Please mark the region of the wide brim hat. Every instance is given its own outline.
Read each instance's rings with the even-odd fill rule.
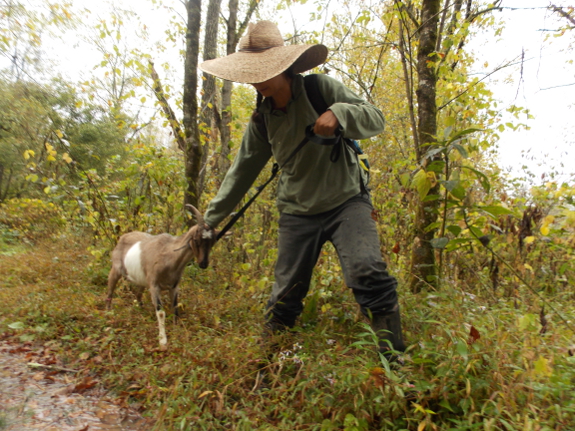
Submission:
[[[238,51],[225,57],[204,61],[199,67],[202,71],[223,79],[240,83],[249,83],[254,84],[266,81],[282,73],[291,67],[293,72],[297,74],[311,69],[325,62],[328,52],[327,47],[321,44],[309,45],[284,45],[284,41],[278,28],[275,24],[269,21],[260,21],[254,24],[250,23],[246,35],[240,39]]]

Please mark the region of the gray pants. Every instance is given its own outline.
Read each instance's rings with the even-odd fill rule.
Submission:
[[[397,280],[388,274],[386,264],[382,259],[379,240],[375,222],[371,216],[373,208],[369,196],[364,194],[354,197],[332,210],[321,214],[309,216],[298,216],[287,214],[282,214],[279,221],[279,236],[278,257],[275,269],[275,281],[270,299],[267,305],[268,319],[275,327],[282,326],[292,327],[303,309],[303,300],[308,292],[313,271],[324,243],[330,240],[337,251],[347,286],[352,289],[356,300],[364,314],[385,314],[390,312],[397,303]]]

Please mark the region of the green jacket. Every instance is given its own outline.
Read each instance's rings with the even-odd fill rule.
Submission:
[[[269,141],[263,139],[254,122],[250,120],[239,150],[216,196],[210,203],[204,217],[206,223],[214,228],[231,213],[252,185],[272,155],[281,166],[304,137],[306,125],[314,124],[318,115],[307,98],[302,75],[296,75],[292,82],[292,98],[286,108],[286,112],[272,109],[271,100],[265,99],[259,109],[266,123]],[[282,169],[277,188],[277,204],[279,211],[296,215],[314,215],[333,209],[360,192],[362,170],[359,165],[356,155],[346,144],[337,162],[330,162],[331,146],[323,146],[309,142]],[[336,116],[343,130],[344,137],[358,140],[369,138],[382,132],[384,128],[384,117],[380,110],[363,100],[338,81],[326,75],[318,75],[318,87],[329,108]]]

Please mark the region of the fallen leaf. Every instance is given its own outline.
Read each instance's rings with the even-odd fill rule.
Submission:
[[[481,338],[479,331],[473,326],[471,326],[470,330],[470,334],[469,343],[467,344],[472,344],[476,341]]]

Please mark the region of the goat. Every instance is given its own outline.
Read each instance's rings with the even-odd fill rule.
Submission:
[[[118,281],[123,277],[137,286],[136,297],[140,305],[142,305],[142,294],[145,287],[149,288],[159,327],[159,340],[161,349],[165,349],[167,345],[167,339],[165,329],[165,312],[162,308],[160,293],[163,289],[169,291],[175,322],[179,317],[178,294],[178,287],[184,268],[194,257],[200,268],[204,269],[208,267],[210,250],[217,240],[217,232],[206,229],[201,213],[193,205],[188,204],[198,223],[182,235],[176,237],[166,233],[156,235],[135,231],[122,235],[111,254],[112,266],[108,276],[107,309],[111,308],[113,294]]]

